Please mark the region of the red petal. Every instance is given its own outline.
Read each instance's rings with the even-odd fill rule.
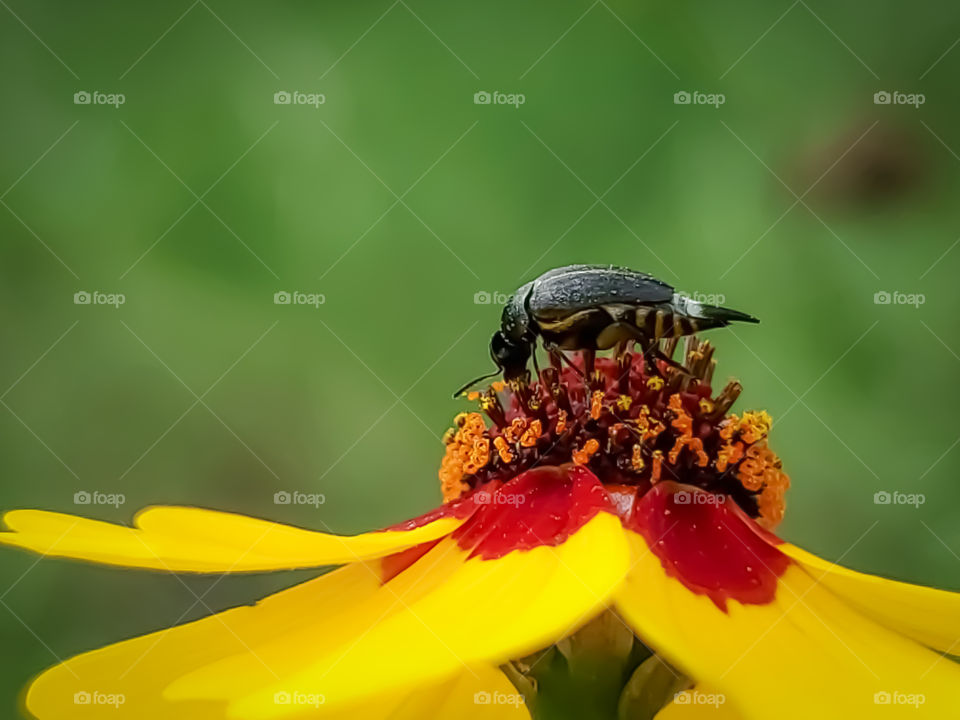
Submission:
[[[540,546],[558,546],[602,510],[614,512],[614,508],[602,484],[590,471],[580,466],[551,466],[531,469],[492,491],[477,491],[470,496],[479,508],[472,517],[452,534],[462,548],[472,550],[471,557],[478,556],[486,560],[499,558],[515,550],[527,550]]]
[[[775,547],[776,537],[762,531],[731,499],[720,500],[717,496],[694,487],[670,482],[660,482],[634,504],[633,512],[623,520],[625,527],[642,535],[669,575],[677,579],[693,592],[706,595],[722,610],[726,611],[726,600],[733,599],[744,604],[767,604],[774,599],[778,579],[793,561]]]

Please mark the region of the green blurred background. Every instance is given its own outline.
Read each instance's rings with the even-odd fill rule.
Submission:
[[[33,3],[5,0],[0,9],[0,198],[2,355],[0,359],[0,507],[42,507],[128,523],[136,509],[156,502],[208,506],[345,532],[390,524],[436,504],[440,436],[462,405],[448,399],[454,387],[489,368],[486,345],[499,317],[498,296],[550,267],[573,262],[613,262],[648,271],[691,293],[722,294],[729,305],[759,315],[762,325],[713,333],[720,360],[718,378],[739,377],[746,389],[738,408],[766,407],[777,421],[772,440],[794,482],[781,535],[845,565],[960,590],[958,371],[960,128],[955,78],[960,67],[960,8],[943,3],[832,3],[642,4],[599,2],[453,4],[421,0],[351,3]],[[300,577],[182,578],[93,567],[6,551],[0,554],[0,704],[9,708],[27,678],[59,658],[257,598]],[[324,294],[320,307],[274,304],[278,290]],[[125,294],[122,307],[74,304],[78,291]],[[320,507],[274,504],[274,492],[323,493]],[[120,507],[74,504],[77,491],[124,494]],[[876,505],[876,491],[923,493],[923,505]],[[924,94],[922,106],[874,103],[878,91]],[[877,292],[923,293],[923,306],[874,303]],[[721,107],[673,102],[680,91],[724,94]],[[479,91],[524,94],[522,106],[474,103]],[[123,105],[74,104],[80,91],[124,94]],[[280,91],[324,94],[320,106],[274,103]]]

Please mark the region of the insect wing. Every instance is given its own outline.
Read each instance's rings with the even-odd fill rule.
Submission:
[[[572,314],[606,305],[642,305],[669,302],[673,296],[673,288],[667,284],[646,274],[631,270],[611,267],[594,267],[572,266],[572,268],[545,274],[536,280],[528,301],[529,310],[538,321],[555,320]]]

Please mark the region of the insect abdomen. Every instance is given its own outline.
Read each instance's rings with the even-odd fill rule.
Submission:
[[[656,340],[693,334],[702,329],[702,324],[693,318],[676,313],[668,307],[658,306],[640,307],[636,309],[636,325],[650,338]]]

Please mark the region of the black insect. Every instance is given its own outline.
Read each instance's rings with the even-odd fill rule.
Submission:
[[[506,381],[527,377],[527,365],[536,348],[537,338],[541,338],[546,349],[556,356],[560,350],[583,350],[591,352],[636,342],[647,356],[656,355],[660,340],[688,335],[704,330],[726,326],[735,321],[758,323],[758,319],[739,311],[699,302],[678,293],[668,284],[644,273],[610,265],[571,265],[551,270],[519,288],[508,300],[501,317],[501,328],[491,338],[490,351],[498,371],[467,384],[457,395],[481,380],[502,373]]]

